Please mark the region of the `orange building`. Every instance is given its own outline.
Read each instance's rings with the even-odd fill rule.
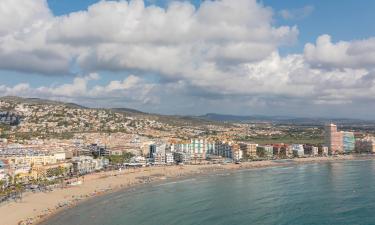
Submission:
[[[336,125],[331,123],[332,124],[326,124],[325,127],[325,143],[329,150],[330,154],[336,154],[343,153],[343,135],[342,133],[337,131],[337,127]]]

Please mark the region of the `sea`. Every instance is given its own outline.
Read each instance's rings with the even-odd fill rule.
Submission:
[[[303,224],[310,225],[314,224],[321,225],[356,225],[375,225],[375,160],[357,160],[352,161],[331,162],[297,165],[292,166],[288,164],[279,167],[245,170],[219,174],[208,175],[176,181],[167,181],[163,183],[150,185],[130,190],[126,190],[91,199],[75,207],[64,211],[54,216],[42,225],[257,225],[299,225]]]

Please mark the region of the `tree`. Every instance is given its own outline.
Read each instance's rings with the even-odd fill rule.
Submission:
[[[15,191],[20,200],[22,201],[23,194],[24,190],[25,189],[23,185],[19,183],[15,184]]]
[[[111,164],[121,164],[127,162],[131,161],[130,160],[134,155],[135,154],[128,152],[126,152],[121,155],[112,155],[107,157],[109,160]]]
[[[4,180],[0,180],[0,191],[3,192],[4,191],[5,181]]]
[[[8,183],[6,184],[11,185],[13,182],[13,178],[9,173],[8,176]]]

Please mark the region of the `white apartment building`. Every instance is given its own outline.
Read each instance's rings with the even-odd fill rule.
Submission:
[[[292,148],[293,155],[296,157],[303,157],[304,155],[304,148],[302,144],[292,144],[291,148]]]

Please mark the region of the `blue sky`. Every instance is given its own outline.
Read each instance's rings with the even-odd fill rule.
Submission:
[[[313,6],[314,10],[310,15],[302,19],[296,20],[285,20],[279,17],[275,20],[277,24],[297,25],[300,30],[299,41],[293,51],[301,51],[305,43],[315,41],[316,37],[322,34],[330,34],[333,38],[334,41],[345,40],[364,39],[370,37],[375,36],[375,27],[371,25],[375,19],[374,9],[375,7],[375,1],[369,0],[362,0],[358,1],[354,0],[346,0],[342,1],[338,0],[319,1],[313,0],[290,0],[286,1],[272,0],[264,0],[263,3],[272,7],[276,12],[285,9],[295,9],[302,8],[305,6]]]
[[[0,63],[0,95],[14,94],[29,97],[41,97],[75,102],[90,106],[119,107],[131,107],[146,111],[170,114],[201,114],[210,112],[240,114],[253,114],[311,116],[327,116],[373,118],[367,106],[375,102],[371,96],[375,96],[375,29],[373,25],[375,18],[375,1],[369,0],[322,1],[304,0],[220,0],[207,2],[200,0],[184,1],[167,12],[160,9],[168,7],[172,0],[145,0],[145,6],[137,4],[142,0],[111,2],[92,0],[35,0],[28,5],[10,0],[2,0],[0,4]],[[87,11],[89,6],[93,6],[91,12]],[[71,12],[78,12],[67,17]]]

